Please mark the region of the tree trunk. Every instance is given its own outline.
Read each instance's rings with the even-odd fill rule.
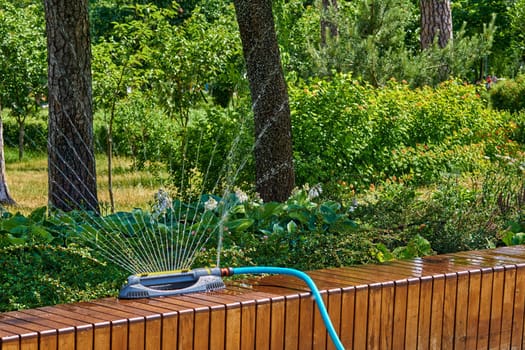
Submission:
[[[281,65],[280,56],[272,11],[272,0],[234,0],[237,18],[239,26],[250,89],[255,122],[255,149],[256,175],[256,190],[264,201],[284,201],[288,199],[295,184],[295,179],[292,152],[291,117],[286,83]]]
[[[453,39],[452,16],[450,4],[450,0],[420,0],[421,24],[421,32],[420,36],[421,44],[421,48],[425,49],[431,46],[438,35],[437,42],[440,48],[443,48]]]
[[[321,45],[325,46],[327,42],[327,34],[329,33],[331,37],[338,37],[338,29],[337,24],[333,17],[338,8],[337,0],[322,0],[322,12],[320,25],[321,29]]]
[[[18,157],[20,161],[23,159],[24,151],[25,128],[25,116],[23,117],[18,117],[17,120],[18,125],[19,129],[18,138]]]
[[[88,0],[44,0],[46,19],[47,45],[48,49],[49,131],[48,140],[49,202],[50,206],[67,211],[77,209],[99,212],[98,204],[93,139],[91,54],[88,13]]]
[[[3,129],[3,120],[1,114],[1,105],[0,108],[0,204],[5,205],[15,205],[16,203],[9,193],[7,182],[5,164],[4,148]]]

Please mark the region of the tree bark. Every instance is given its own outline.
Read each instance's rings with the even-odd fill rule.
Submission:
[[[0,107],[0,204],[5,205],[15,205],[16,203],[10,194],[8,187],[6,174],[5,163],[4,149],[3,126],[3,120],[1,114],[1,105]]]
[[[284,201],[288,199],[295,185],[295,180],[292,150],[291,120],[288,94],[281,63],[272,10],[272,0],[234,0],[237,19],[239,26],[250,89],[255,123],[255,139],[256,189],[264,201]]]
[[[48,141],[49,203],[51,207],[67,211],[76,209],[99,212],[98,206],[93,138],[92,86],[91,65],[91,54],[88,13],[88,0],[44,0],[46,19],[47,45],[48,49],[49,129]]]
[[[425,49],[431,46],[438,35],[437,42],[440,48],[444,48],[453,39],[452,15],[451,11],[450,0],[420,0],[421,24],[421,35],[420,33],[421,48]]]
[[[320,24],[321,30],[321,45],[325,46],[327,42],[327,34],[329,33],[331,37],[337,37],[339,32],[337,24],[333,18],[333,12],[337,12],[338,8],[337,0],[322,0],[322,12]]]

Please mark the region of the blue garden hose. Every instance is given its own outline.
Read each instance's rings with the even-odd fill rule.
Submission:
[[[229,268],[230,272],[229,274],[278,274],[294,276],[303,280],[309,287],[316,301],[319,310],[327,330],[337,350],[344,350],[344,347],[335,330],[321,296],[319,291],[313,280],[305,273],[301,271],[289,268],[275,267],[262,267],[256,266],[254,267],[243,267]]]

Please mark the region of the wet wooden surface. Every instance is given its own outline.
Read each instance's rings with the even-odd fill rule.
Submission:
[[[524,329],[525,297],[525,245],[488,250],[465,252],[371,265],[319,270],[308,272],[320,290],[335,328],[346,349],[525,349]],[[228,282],[225,291],[149,299],[121,300],[110,298],[95,301],[12,312],[0,314],[0,350],[93,349],[220,349],[229,350],[252,349],[334,349],[313,299],[305,283],[290,276],[268,276],[261,279]]]

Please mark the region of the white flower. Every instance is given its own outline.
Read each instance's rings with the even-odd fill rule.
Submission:
[[[218,203],[214,198],[210,197],[204,204],[206,210],[211,211],[217,208],[218,204]]]
[[[322,194],[322,188],[320,183],[311,188],[308,192],[308,198],[311,200],[318,197]]]
[[[239,189],[236,189],[235,192],[236,198],[238,199],[239,203],[243,203],[247,201],[248,201],[248,195],[246,193]]]
[[[159,190],[154,196],[154,200],[155,202],[153,206],[153,214],[155,218],[156,218],[165,213],[167,209],[172,209],[172,201],[167,191],[163,190],[164,189],[159,189]]]

